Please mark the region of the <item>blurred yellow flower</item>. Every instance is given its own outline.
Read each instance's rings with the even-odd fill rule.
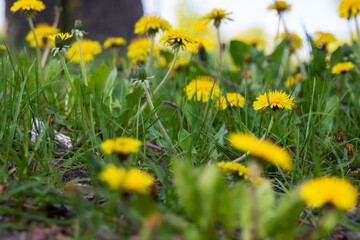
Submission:
[[[302,46],[302,40],[297,34],[293,33],[288,33],[288,34],[284,32],[285,33],[281,33],[280,36],[281,39],[288,39],[291,52],[292,51],[294,51],[296,49],[300,49]]]
[[[252,135],[248,133],[232,133],[229,135],[229,139],[232,146],[237,149],[245,152],[250,151],[250,154],[254,156],[272,163],[277,165],[285,171],[287,172],[292,169],[292,165],[291,158],[288,152],[280,147],[274,144],[267,140],[260,141],[259,139]]]
[[[333,66],[331,72],[333,74],[337,74],[344,73],[353,69],[355,66],[352,62],[348,61],[349,62],[345,62],[339,63]]]
[[[192,28],[194,32],[201,33],[207,32],[209,29],[208,22],[206,22],[202,20],[197,20],[199,21],[194,22]]]
[[[289,95],[284,92],[275,90],[274,92],[270,90],[268,94],[266,93],[263,94],[256,98],[256,100],[253,104],[254,110],[264,109],[268,107],[273,108],[283,108],[290,109],[294,108],[294,107],[296,103],[293,96]]]
[[[209,13],[204,15],[202,18],[209,21],[213,21],[214,26],[217,28],[219,27],[222,21],[226,19],[227,20],[233,20],[227,16],[233,13],[229,12],[224,11],[226,10],[220,9],[214,9]]]
[[[114,140],[112,139],[105,140],[101,145],[101,147],[106,154],[111,154],[115,152],[118,153],[125,155],[129,155],[128,154],[137,152],[139,148],[142,144],[139,140],[133,138],[125,137],[119,137]]]
[[[147,57],[150,50],[151,45],[151,41],[146,37],[140,37],[142,38],[137,38],[132,40],[132,41],[128,46],[128,52],[127,54],[130,59],[132,59],[133,64],[134,63],[141,62],[139,63],[144,63]]]
[[[45,9],[45,6],[42,1],[38,0],[19,0],[15,2],[14,2],[11,8],[10,9],[11,12],[15,12],[21,9],[23,11],[29,11],[27,12],[34,11],[39,11],[39,12]]]
[[[166,57],[162,56],[161,55],[158,59],[158,63],[160,67],[164,68],[167,64],[167,62]]]
[[[48,38],[48,36],[60,32],[60,30],[51,26],[47,23],[40,23],[36,25],[35,30],[35,34],[38,41],[39,47],[43,47],[46,45]],[[25,40],[28,42],[30,47],[34,48],[36,47],[36,43],[32,31],[31,31],[26,35]],[[53,47],[55,46],[53,42],[51,43],[51,47]]]
[[[133,168],[128,171],[128,172],[123,183],[122,188],[126,191],[132,191],[137,192],[143,194],[147,194],[149,191],[149,187],[153,185],[154,181],[154,177],[148,174],[142,172],[138,169],[137,168]]]
[[[336,39],[333,34],[329,33],[321,32],[319,31],[314,34],[318,37],[317,38],[313,40],[313,45],[316,46],[321,46],[319,47],[326,46],[328,43],[336,41]]]
[[[216,107],[220,107],[221,110],[225,110],[228,106],[234,107],[238,107],[243,108],[245,103],[245,99],[241,94],[237,93],[227,93],[226,96],[221,96],[219,100],[219,101],[216,102]]]
[[[223,162],[218,162],[217,165],[226,173],[230,173],[237,172],[238,176],[242,177],[245,179],[247,179],[249,176],[249,171],[244,165],[234,162],[227,162],[221,161]]]
[[[121,45],[125,45],[126,44],[126,40],[124,38],[120,37],[110,37],[106,39],[103,46],[105,47],[103,48],[116,47],[117,47]]]
[[[81,47],[83,58],[85,63],[94,60],[94,55],[96,55],[102,52],[102,49],[100,43],[96,41],[94,41],[87,39],[83,39],[81,42]],[[80,63],[80,61],[79,46],[77,42],[74,42],[68,51],[68,55],[71,59],[71,60],[75,62]]]
[[[6,52],[7,50],[6,46],[4,44],[0,44],[0,52]]]
[[[320,207],[326,204],[331,204],[336,207],[343,210],[348,210],[356,206],[357,200],[357,191],[355,187],[349,181],[340,178],[329,176],[319,178],[313,179],[303,184],[300,189],[300,194],[302,198],[306,201],[309,206],[313,208]]]
[[[135,27],[134,33],[139,34],[143,34],[147,33],[149,35],[154,35],[160,31],[160,30],[164,31],[168,30],[172,27],[171,26],[168,21],[156,15],[145,14],[136,22]]]
[[[190,82],[184,90],[186,91],[187,99],[191,101],[194,97],[194,100],[198,101],[207,102],[211,91],[212,91],[211,99],[218,98],[220,94],[220,90],[218,85],[217,85],[212,77],[206,76],[198,76]]]
[[[181,58],[178,58],[175,63],[174,69],[176,70],[182,67],[189,65],[190,61],[190,60],[185,59]],[[171,64],[170,62],[168,67],[170,68]]]
[[[275,3],[269,6],[268,9],[271,10],[275,10],[279,13],[281,13],[287,11],[291,9],[291,5],[289,4],[285,1],[275,1]]]
[[[349,18],[353,17],[357,16],[360,10],[360,0],[344,0],[339,4],[338,11],[341,18],[346,18],[351,19]]]
[[[183,49],[188,46],[197,42],[195,40],[189,33],[183,30],[173,29],[166,32],[161,36],[160,41],[161,41],[170,46],[174,49],[177,49],[181,48]]]
[[[113,190],[120,188],[125,179],[126,175],[126,169],[124,168],[118,168],[115,166],[111,164],[108,164],[99,174],[99,179],[107,183],[108,187]]]
[[[190,49],[191,53],[196,54],[198,53],[200,48],[202,47],[208,50],[212,49],[214,45],[212,41],[207,38],[203,37],[194,37],[194,41],[195,39],[196,43],[190,45]]]
[[[294,76],[289,76],[286,81],[285,84],[286,89],[292,89],[297,83],[301,82],[301,81],[303,77],[301,73],[298,73]]]

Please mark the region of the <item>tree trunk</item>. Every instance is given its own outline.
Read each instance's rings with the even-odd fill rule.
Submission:
[[[84,36],[91,39],[103,41],[106,37],[115,36],[123,37],[129,40],[134,36],[133,32],[135,22],[143,15],[143,9],[141,0],[62,0],[63,11],[60,20],[59,28],[64,32],[70,32],[76,19],[82,20],[83,24],[83,28],[88,34]],[[6,0],[6,12],[7,30],[6,39],[9,44],[19,44],[23,42],[26,34],[30,31],[28,24],[20,12],[14,13],[10,12],[10,8],[16,0]],[[37,13],[34,19],[35,24],[43,22],[47,22],[52,26],[55,14],[54,7],[57,0],[47,0],[42,2],[46,5],[46,9]]]

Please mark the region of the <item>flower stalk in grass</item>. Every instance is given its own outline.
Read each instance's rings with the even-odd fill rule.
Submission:
[[[88,86],[86,71],[85,64],[81,47],[81,41],[83,38],[84,32],[82,29],[82,23],[80,20],[76,20],[75,23],[74,30],[73,28],[72,32],[76,39],[78,44],[80,61],[82,75],[84,84],[87,86]]]
[[[40,81],[42,81],[43,76],[42,72],[41,61],[41,52],[38,40],[35,32],[35,28],[31,17],[28,17],[27,19],[31,30],[33,34],[36,46],[36,55],[38,68],[38,72]]]
[[[153,57],[153,53],[155,42],[155,34],[154,34],[152,35],[151,36],[151,44],[149,54],[148,59],[146,63],[146,67],[145,69],[147,73],[149,70],[149,66],[151,65]]]
[[[219,27],[220,26],[216,27],[218,41],[219,47],[219,66],[218,77],[216,83],[217,84],[219,85],[220,83],[222,68],[222,62],[223,48],[221,40]]]

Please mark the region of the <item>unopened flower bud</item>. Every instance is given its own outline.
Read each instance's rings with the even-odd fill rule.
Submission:
[[[80,20],[75,20],[74,28],[81,31],[82,29],[82,21]]]
[[[147,79],[147,74],[145,68],[142,66],[141,66],[137,68],[136,71],[136,78],[141,81],[143,81]]]
[[[64,47],[64,43],[63,39],[59,36],[56,36],[55,39],[55,44],[56,48],[62,49]]]

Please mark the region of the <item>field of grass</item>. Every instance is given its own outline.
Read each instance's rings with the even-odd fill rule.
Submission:
[[[126,46],[107,47],[99,55],[94,46],[87,46],[82,40],[81,31],[77,28],[71,38],[57,42],[43,67],[40,60],[45,48],[29,48],[15,49],[5,42],[0,53],[0,239],[285,239],[360,239],[360,217],[357,199],[360,176],[359,140],[360,126],[360,38],[353,37],[350,44],[340,45],[335,51],[329,52],[326,44],[313,44],[316,37],[310,34],[301,42],[311,44],[310,60],[300,60],[297,56],[297,41],[288,31],[270,53],[265,53],[260,46],[237,40],[223,43],[218,50],[218,38],[213,38],[215,50],[209,51],[190,35],[147,32],[147,43],[136,48],[144,57],[132,57]],[[333,179],[320,187],[314,186],[309,198],[304,195],[304,188],[311,179]],[[76,62],[76,54],[63,45],[72,45],[76,48],[81,44],[83,51],[93,51],[94,60],[88,62],[86,52]],[[276,90],[287,96],[271,105],[270,93]],[[266,107],[254,110],[254,102],[266,93]],[[217,29],[221,35],[221,24],[210,16],[209,28]],[[237,93],[243,96],[244,104],[238,99],[232,103],[226,93]],[[333,66],[350,61],[353,66],[335,71]],[[221,167],[221,162],[229,163],[235,161],[243,166],[233,164],[234,169]],[[209,88],[200,83],[201,76],[207,76],[211,83]],[[120,137],[129,137],[120,145],[114,139]],[[288,167],[284,167],[280,159],[284,153]],[[138,139],[140,147],[133,146],[132,139]],[[284,108],[281,101],[294,104]],[[190,51],[195,44],[196,52]],[[195,95],[189,96],[191,89]]]

